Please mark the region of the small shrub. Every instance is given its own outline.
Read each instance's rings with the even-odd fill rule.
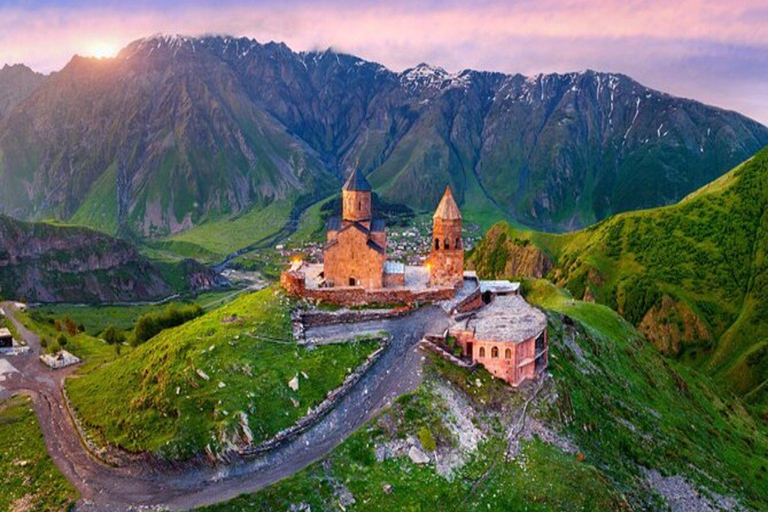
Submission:
[[[62,334],[57,338],[57,344],[61,347],[66,347],[68,343],[68,339],[66,335]]]
[[[421,428],[418,433],[419,440],[423,448],[427,451],[431,452],[435,451],[437,447],[435,439],[430,429],[426,426]]]

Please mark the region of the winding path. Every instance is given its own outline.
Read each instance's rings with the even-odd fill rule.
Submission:
[[[252,493],[299,471],[327,454],[396,397],[417,387],[421,380],[421,354],[416,350],[419,341],[426,332],[439,332],[448,326],[449,316],[438,306],[421,309],[406,317],[385,321],[383,327],[393,336],[383,356],[340,402],[334,410],[294,440],[258,457],[226,466],[178,470],[161,474],[151,473],[137,466],[110,467],[93,458],[83,445],[65,406],[61,389],[65,378],[73,372],[72,368],[52,372],[38,362],[39,338],[15,319],[13,305],[6,302],[3,306],[19,332],[33,349],[27,355],[8,357],[9,362],[19,371],[6,375],[6,381],[0,382],[0,394],[24,393],[32,397],[49,453],[58,467],[80,492],[81,498],[76,507],[81,512],[101,511],[116,512],[141,508],[166,508],[172,510],[185,510],[230,499],[244,493]],[[320,339],[334,336],[336,327],[329,326],[310,330],[307,335]],[[348,328],[364,330],[372,328],[363,323]]]

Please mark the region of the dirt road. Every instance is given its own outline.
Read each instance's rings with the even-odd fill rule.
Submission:
[[[415,389],[421,379],[421,355],[415,347],[426,332],[440,332],[448,326],[449,318],[440,307],[431,307],[419,310],[406,317],[376,323],[375,330],[387,330],[391,335],[391,341],[384,354],[371,369],[339,403],[333,411],[293,441],[254,459],[216,468],[187,469],[161,474],[151,474],[139,467],[109,467],[93,458],[81,443],[80,438],[65,408],[61,387],[65,377],[74,369],[51,371],[38,362],[39,338],[13,318],[15,308],[7,302],[4,306],[21,335],[32,348],[29,354],[7,358],[19,372],[9,373],[0,385],[5,389],[2,393],[26,393],[32,397],[50,455],[56,464],[82,495],[75,510],[115,512],[145,507],[185,510],[226,500],[244,493],[251,493],[293,474],[326,455],[398,395]],[[333,337],[336,327],[312,329],[311,335],[320,338]],[[346,328],[368,332],[373,325],[360,324]]]

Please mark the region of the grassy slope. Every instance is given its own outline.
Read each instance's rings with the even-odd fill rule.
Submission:
[[[69,315],[77,325],[82,324],[85,328],[85,333],[91,336],[98,336],[108,326],[112,325],[122,330],[131,330],[141,315],[163,308],[165,304],[161,306],[153,305],[128,305],[110,306],[88,305],[58,304],[36,306],[33,311],[38,315],[39,323],[49,323],[57,318],[62,319],[65,315]],[[198,303],[205,308],[207,304],[214,303],[232,296],[234,292],[228,290],[217,292],[207,292],[196,297],[194,301]],[[181,307],[194,302],[190,300],[181,300],[168,303]]]
[[[85,332],[79,333],[74,336],[54,330],[54,325],[37,316],[32,312],[26,313],[17,313],[17,317],[25,327],[34,332],[42,339],[57,340],[60,335],[64,334],[68,340],[67,345],[63,348],[82,359],[84,364],[79,368],[78,373],[86,373],[106,363],[119,358],[115,348],[109,345],[103,341]],[[132,348],[125,346],[120,348],[124,356]]]
[[[581,455],[572,455],[538,438],[523,442],[521,453],[512,461],[497,464],[483,483],[477,483],[505,445],[501,438],[501,428],[509,428],[517,418],[498,413],[510,403],[521,400],[521,396],[481,370],[471,372],[430,357],[424,384],[413,394],[402,397],[389,409],[349,439],[323,461],[259,493],[204,509],[208,512],[288,510],[292,504],[307,503],[313,511],[338,510],[341,485],[354,495],[355,504],[345,506],[347,511],[429,510],[452,511],[509,510],[551,511],[659,509],[659,497],[648,488],[641,466],[659,470],[663,475],[678,475],[713,492],[734,496],[750,508],[763,511],[768,505],[765,469],[768,465],[768,438],[735,398],[718,395],[707,378],[668,360],[641,339],[635,329],[607,307],[571,300],[567,293],[542,280],[526,285],[529,299],[549,309],[552,383],[540,397],[531,414],[574,444]],[[488,437],[450,480],[437,474],[432,465],[416,466],[406,456],[377,462],[373,447],[389,441],[416,435],[426,425],[437,439],[438,451],[457,443],[447,427],[453,417],[434,388],[447,383],[468,399],[478,414],[475,424],[488,423]],[[570,327],[559,314],[567,314],[576,321],[576,327]],[[571,348],[575,342],[583,350],[580,356]],[[385,483],[393,486],[390,495],[384,489]]]
[[[245,414],[256,443],[291,425],[311,407],[321,402],[327,392],[341,384],[349,369],[357,367],[377,346],[374,342],[320,347],[312,351],[298,346],[291,341],[290,301],[272,287],[258,292],[242,296],[231,303],[182,326],[165,331],[114,364],[105,366],[83,377],[68,382],[68,391],[78,413],[95,438],[133,450],[152,450],[173,458],[189,457],[209,446],[214,452],[226,447],[227,441],[241,435],[241,414]],[[299,392],[291,391],[287,384],[299,372],[306,372],[308,379],[301,378]],[[207,381],[198,374],[198,369],[210,377]],[[283,344],[262,337],[286,340]],[[221,322],[236,315],[237,321]]]
[[[698,367],[704,368],[742,394],[765,412],[768,398],[768,280],[768,150],[764,150],[728,174],[673,206],[618,215],[582,231],[561,235],[518,230],[505,225],[496,225],[471,258],[481,275],[501,275],[509,244],[533,243],[543,249],[555,263],[549,276],[581,298],[588,288],[598,301],[616,309],[641,329],[666,352],[681,354]]]
[[[54,465],[47,452],[37,420],[29,399],[25,397],[14,397],[0,401],[0,510],[32,510],[42,512],[65,511],[74,502],[77,496],[76,491]]]
[[[198,246],[205,250],[222,256],[247,246],[279,230],[289,218],[293,203],[290,199],[271,203],[263,209],[255,208],[235,219],[223,219],[204,223],[180,234],[169,237],[167,241],[176,242],[184,242]]]

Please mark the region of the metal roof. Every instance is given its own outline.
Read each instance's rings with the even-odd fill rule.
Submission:
[[[540,335],[546,327],[547,319],[544,313],[528,304],[520,295],[497,296],[492,302],[483,308],[473,317],[459,323],[453,329],[457,329],[474,331],[476,340],[518,343]]]
[[[371,223],[371,232],[380,232],[385,231],[386,227],[386,223],[384,219],[373,219]]]
[[[400,262],[390,261],[386,261],[384,265],[384,273],[389,274],[405,274],[405,265]]]
[[[484,293],[488,291],[495,294],[499,294],[514,293],[518,291],[520,287],[520,282],[513,282],[506,280],[481,280],[479,284],[481,292]]]
[[[355,168],[344,185],[342,190],[353,191],[370,191],[372,190],[371,186],[361,171],[357,168]]]

